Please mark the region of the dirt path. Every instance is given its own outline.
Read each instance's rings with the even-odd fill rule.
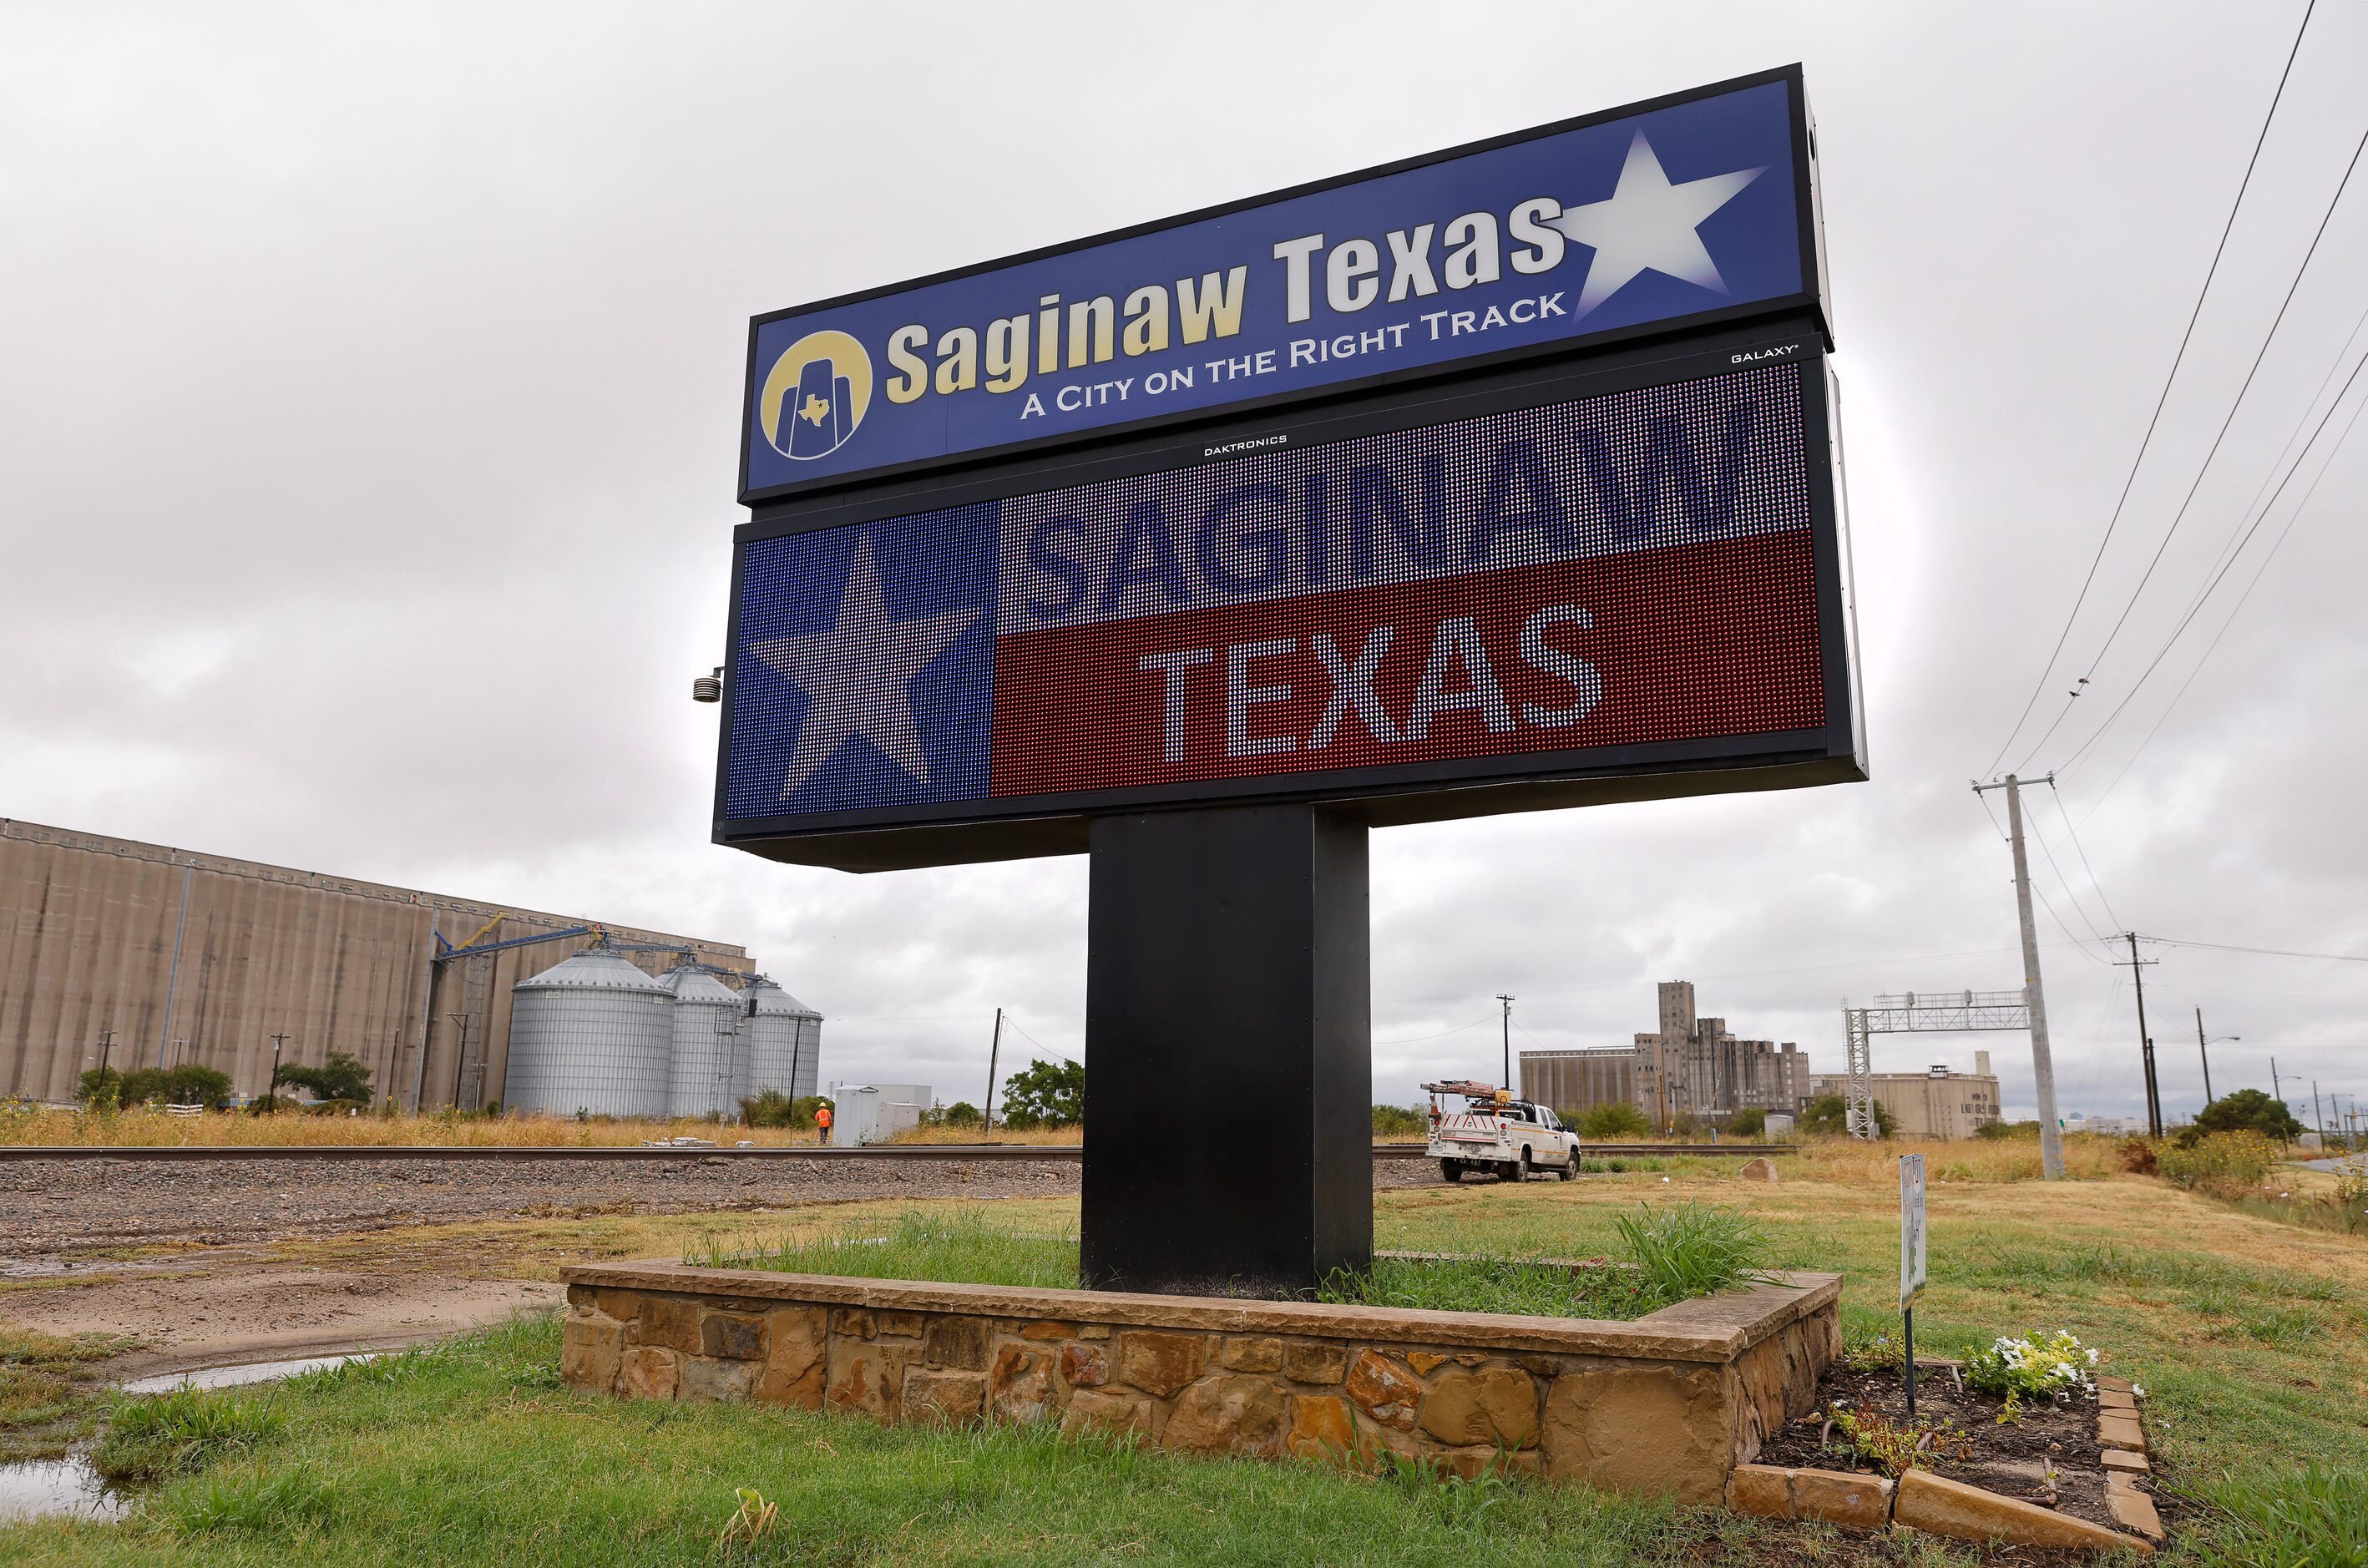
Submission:
[[[107,1374],[115,1381],[208,1366],[287,1358],[332,1350],[393,1348],[499,1321],[523,1309],[561,1305],[562,1287],[534,1282],[298,1267],[233,1257],[183,1264],[167,1272],[112,1274],[84,1283],[0,1294],[0,1319],[10,1327],[65,1335],[98,1333],[136,1336],[143,1347],[108,1361]]]

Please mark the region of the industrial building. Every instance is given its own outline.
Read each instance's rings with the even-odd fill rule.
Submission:
[[[1989,1051],[1975,1052],[1975,1071],[1969,1074],[1953,1073],[1946,1064],[1935,1064],[1924,1073],[1873,1074],[1873,1096],[1893,1117],[1897,1135],[1905,1138],[1943,1140],[1974,1137],[1980,1127],[2001,1120],[1998,1080],[1992,1072]],[[1812,1080],[1813,1096],[1847,1096],[1848,1083],[1846,1076],[1827,1076]]]
[[[1522,1051],[1519,1056],[1520,1091],[1522,1099],[1551,1107],[1562,1113],[1577,1113],[1605,1103],[1635,1103],[1636,1049],[1631,1045],[1607,1049]]]
[[[314,1065],[343,1051],[370,1068],[376,1092],[408,1108],[515,1105],[564,1114],[597,1108],[587,1088],[662,1115],[675,1106],[676,1043],[698,1017],[702,1079],[689,1083],[683,1103],[727,1110],[726,1096],[785,1072],[784,1092],[812,1093],[819,1053],[820,1016],[769,983],[748,986],[756,967],[743,947],[0,818],[0,1096],[65,1102],[84,1072],[105,1062],[120,1069],[197,1062],[226,1072],[241,1093],[263,1093],[275,1060]],[[633,1061],[601,1058],[574,978],[534,983],[598,940],[606,954],[585,961],[621,994],[638,994],[653,1026]]]
[[[1520,1053],[1520,1082],[1523,1097],[1572,1112],[1623,1098],[1633,1104],[1656,1126],[1691,1119],[1723,1119],[1748,1108],[1795,1114],[1810,1098],[1809,1060],[1793,1042],[1736,1039],[1723,1018],[1697,1017],[1694,985],[1689,982],[1662,982],[1657,988],[1659,1028],[1635,1034],[1632,1045],[1617,1048]]]

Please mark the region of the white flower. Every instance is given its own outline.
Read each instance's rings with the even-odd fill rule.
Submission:
[[[2133,1394],[2135,1398],[2142,1399],[2146,1397],[2146,1392],[2142,1386],[2133,1384]]]

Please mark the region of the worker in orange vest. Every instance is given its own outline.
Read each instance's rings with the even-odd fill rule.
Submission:
[[[816,1108],[815,1120],[818,1131],[818,1144],[826,1144],[829,1141],[829,1134],[833,1119],[832,1108],[826,1101]]]

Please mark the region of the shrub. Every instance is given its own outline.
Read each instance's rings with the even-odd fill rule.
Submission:
[[[305,1089],[323,1101],[350,1101],[366,1107],[371,1100],[371,1071],[349,1052],[333,1051],[324,1064],[317,1067],[290,1063],[283,1064],[278,1071],[273,1087],[285,1085]]]
[[[101,1475],[115,1481],[145,1481],[198,1470],[222,1454],[250,1448],[279,1433],[285,1419],[262,1400],[226,1392],[183,1388],[165,1394],[117,1397],[111,1408],[108,1430],[93,1453],[93,1464]]]
[[[2159,1174],[2158,1160],[2154,1142],[2145,1138],[2134,1136],[2123,1139],[2116,1150],[2123,1169],[2129,1174],[2152,1176]]]
[[[1764,1108],[1751,1108],[1737,1111],[1726,1121],[1725,1131],[1730,1135],[1739,1137],[1758,1137],[1765,1132],[1767,1112]]]
[[[1579,1114],[1576,1127],[1583,1140],[1610,1140],[1645,1135],[1651,1131],[1650,1125],[1644,1114],[1630,1101],[1608,1101],[1588,1108]]]
[[[809,1129],[814,1128],[815,1109],[827,1102],[824,1096],[803,1096],[793,1099],[778,1089],[767,1088],[754,1096],[739,1101],[745,1120],[750,1127]]]
[[[2252,1131],[2275,1139],[2289,1141],[2299,1137],[2304,1129],[2285,1105],[2255,1087],[2237,1090],[2205,1106],[2196,1116],[2194,1125],[2206,1133]]]
[[[1847,1103],[1842,1096],[1837,1094],[1819,1096],[1810,1101],[1801,1113],[1798,1125],[1804,1133],[1840,1135],[1849,1133]],[[1896,1118],[1877,1099],[1873,1107],[1879,1137],[1888,1138],[1896,1135],[1897,1129]]]
[[[1756,1276],[1765,1267],[1769,1247],[1765,1232],[1739,1211],[1703,1206],[1691,1199],[1682,1204],[1656,1209],[1640,1204],[1634,1214],[1619,1217],[1615,1221],[1626,1253],[1650,1289],[1665,1301],[1673,1302],[1735,1287]]]
[[[2279,1144],[2261,1132],[2248,1130],[2207,1134],[2187,1148],[2173,1142],[2157,1145],[2153,1151],[2159,1174],[2178,1186],[2224,1198],[2251,1197],[2280,1157]]]
[[[75,1097],[79,1103],[93,1110],[110,1110],[120,1106],[124,1075],[110,1066],[86,1070],[77,1080]]]
[[[2017,1401],[2065,1402],[2077,1394],[2094,1393],[2093,1371],[2099,1353],[2084,1346],[2066,1330],[2051,1335],[2038,1334],[2022,1339],[2004,1335],[1967,1356],[1961,1369],[1966,1386]]]
[[[1372,1132],[1377,1137],[1402,1137],[1424,1134],[1428,1129],[1428,1114],[1420,1109],[1379,1104],[1372,1106]]]
[[[1937,1459],[1969,1459],[1974,1455],[1970,1438],[1951,1423],[1894,1424],[1877,1410],[1853,1412],[1839,1400],[1827,1408],[1827,1418],[1842,1437],[1845,1446],[1883,1474],[1896,1478],[1910,1468],[1933,1469]]]

